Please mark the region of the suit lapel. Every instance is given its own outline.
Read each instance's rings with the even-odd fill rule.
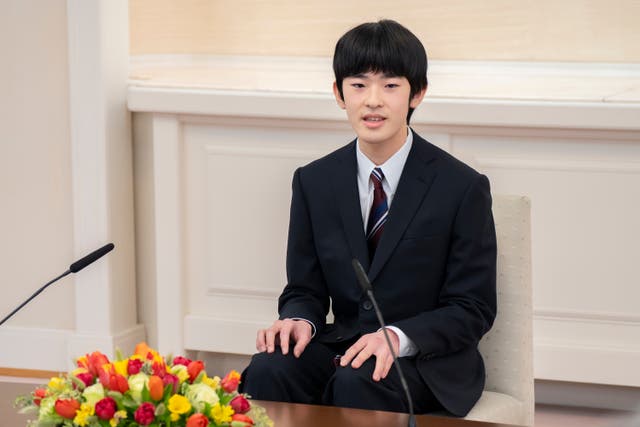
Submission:
[[[371,267],[368,274],[369,279],[373,282],[394,250],[407,227],[413,218],[422,202],[436,175],[436,169],[433,155],[427,142],[414,133],[414,141],[409,155],[406,162],[390,208],[388,218],[374,257],[371,261]]]
[[[331,180],[334,192],[335,193],[345,234],[353,256],[358,259],[366,271],[369,267],[370,263],[361,213],[360,200],[358,191],[357,174],[357,164],[355,152],[355,140],[340,152],[338,159],[340,163],[331,176]]]

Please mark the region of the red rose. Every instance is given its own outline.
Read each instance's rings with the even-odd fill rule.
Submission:
[[[110,420],[114,415],[117,409],[116,401],[110,397],[105,397],[96,403],[95,408],[95,413],[100,419],[105,420]]]
[[[153,374],[162,378],[166,373],[166,365],[162,362],[155,362],[155,360],[152,364],[152,370]]]
[[[155,409],[154,405],[148,402],[143,402],[137,409],[134,414],[134,418],[137,423],[141,425],[149,425],[154,420],[155,416]]]
[[[234,414],[232,417],[232,424],[234,424],[234,422],[241,422],[245,423],[245,426],[253,426],[254,422],[251,418],[244,414]]]
[[[93,384],[94,382],[94,377],[91,373],[87,372],[83,372],[76,375],[76,379],[77,378],[84,383],[87,387]]]
[[[204,368],[204,364],[202,361],[198,360],[196,361],[192,361],[187,367],[187,371],[189,375],[190,379],[190,382],[193,382],[198,375]]]
[[[166,374],[163,378],[163,382],[164,386],[171,384],[173,387],[173,394],[177,393],[177,389],[179,384],[179,379],[176,375],[170,374]]]
[[[235,413],[239,414],[243,414],[249,411],[251,407],[250,402],[242,395],[238,395],[232,399],[229,404],[231,406]]]
[[[188,418],[187,421],[186,427],[207,427],[209,423],[209,421],[206,416],[200,413],[195,413]]]
[[[143,365],[143,361],[139,359],[129,359],[127,367],[127,371],[128,375],[134,375],[139,373]]]
[[[173,365],[182,365],[186,367],[192,362],[192,360],[184,357],[182,356],[178,356],[173,359]]]
[[[55,410],[61,417],[69,419],[73,419],[75,416],[77,411],[80,407],[80,403],[74,399],[57,399],[55,403]]]
[[[37,388],[33,393],[33,398],[34,396],[33,402],[38,406],[40,406],[41,401],[45,396],[46,398],[46,389],[41,388]]]

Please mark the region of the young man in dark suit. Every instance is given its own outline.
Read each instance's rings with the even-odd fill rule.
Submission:
[[[496,244],[488,179],[414,133],[408,126],[412,111],[421,103],[427,88],[427,58],[423,45],[408,29],[393,21],[385,20],[358,26],[345,34],[336,45],[333,63],[336,80],[333,89],[338,105],[345,110],[358,139],[338,150],[299,169],[294,173],[287,256],[288,282],[279,300],[279,317],[270,328],[258,332],[256,344],[258,351],[243,375],[243,391],[258,399],[287,401],[406,412],[408,405],[396,371],[391,369],[393,359],[370,303],[357,283],[352,264],[354,257],[364,266],[387,324],[392,343],[405,374],[417,414],[443,409],[463,417],[480,397],[485,377],[483,361],[477,349],[478,340],[491,328],[496,312]],[[331,305],[335,321],[329,325],[325,319]]]

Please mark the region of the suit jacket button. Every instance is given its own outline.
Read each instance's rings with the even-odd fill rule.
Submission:
[[[370,311],[373,307],[373,305],[370,300],[369,302],[368,300],[363,303],[363,308],[368,311],[369,309]]]
[[[339,341],[343,340],[343,337],[342,336],[338,336],[337,335],[336,340]]]

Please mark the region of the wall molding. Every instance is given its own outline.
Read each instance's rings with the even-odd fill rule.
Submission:
[[[577,172],[623,173],[636,174],[640,174],[640,162],[599,161],[556,160],[554,159],[528,159],[512,157],[474,157],[474,162],[483,168],[504,169],[520,169],[550,171]]]
[[[101,335],[79,334],[72,330],[49,329],[45,328],[7,327],[0,328],[0,366],[27,369],[66,372],[75,367],[73,362],[78,357],[91,351],[100,351],[112,358],[115,354],[115,349],[120,348],[125,352],[132,351],[136,344],[145,338],[145,329],[143,325],[137,325],[126,330],[110,336]]]
[[[430,68],[430,88],[424,103],[413,116],[413,124],[437,125],[626,130],[640,130],[640,123],[637,119],[640,108],[638,81],[640,66],[612,64],[522,63],[495,61],[432,61]],[[333,80],[329,58],[172,55],[158,57],[132,57],[128,105],[131,111],[232,117],[285,118],[292,120],[344,121],[344,112],[337,107],[330,87]]]
[[[214,297],[219,296],[239,298],[266,299],[270,301],[277,300],[281,292],[280,290],[271,290],[259,287],[239,287],[235,285],[215,284],[211,284],[207,286],[206,296]]]
[[[195,350],[246,355],[250,355],[256,352],[255,345],[255,339],[258,329],[268,327],[270,322],[263,323],[261,322],[236,319],[225,319],[211,316],[203,317],[205,316],[186,315],[184,321],[184,347],[188,350]],[[211,333],[215,330],[215,334]]]
[[[606,312],[596,311],[574,310],[551,308],[537,308],[533,310],[534,318],[543,319],[547,319],[572,322],[572,321],[592,323],[621,324],[640,326],[640,315],[629,313]]]
[[[248,157],[269,158],[290,159],[300,159],[304,160],[316,158],[325,155],[326,151],[303,150],[279,148],[247,147],[235,146],[230,146],[214,145],[206,145],[205,150],[208,155],[220,155],[245,158]]]

